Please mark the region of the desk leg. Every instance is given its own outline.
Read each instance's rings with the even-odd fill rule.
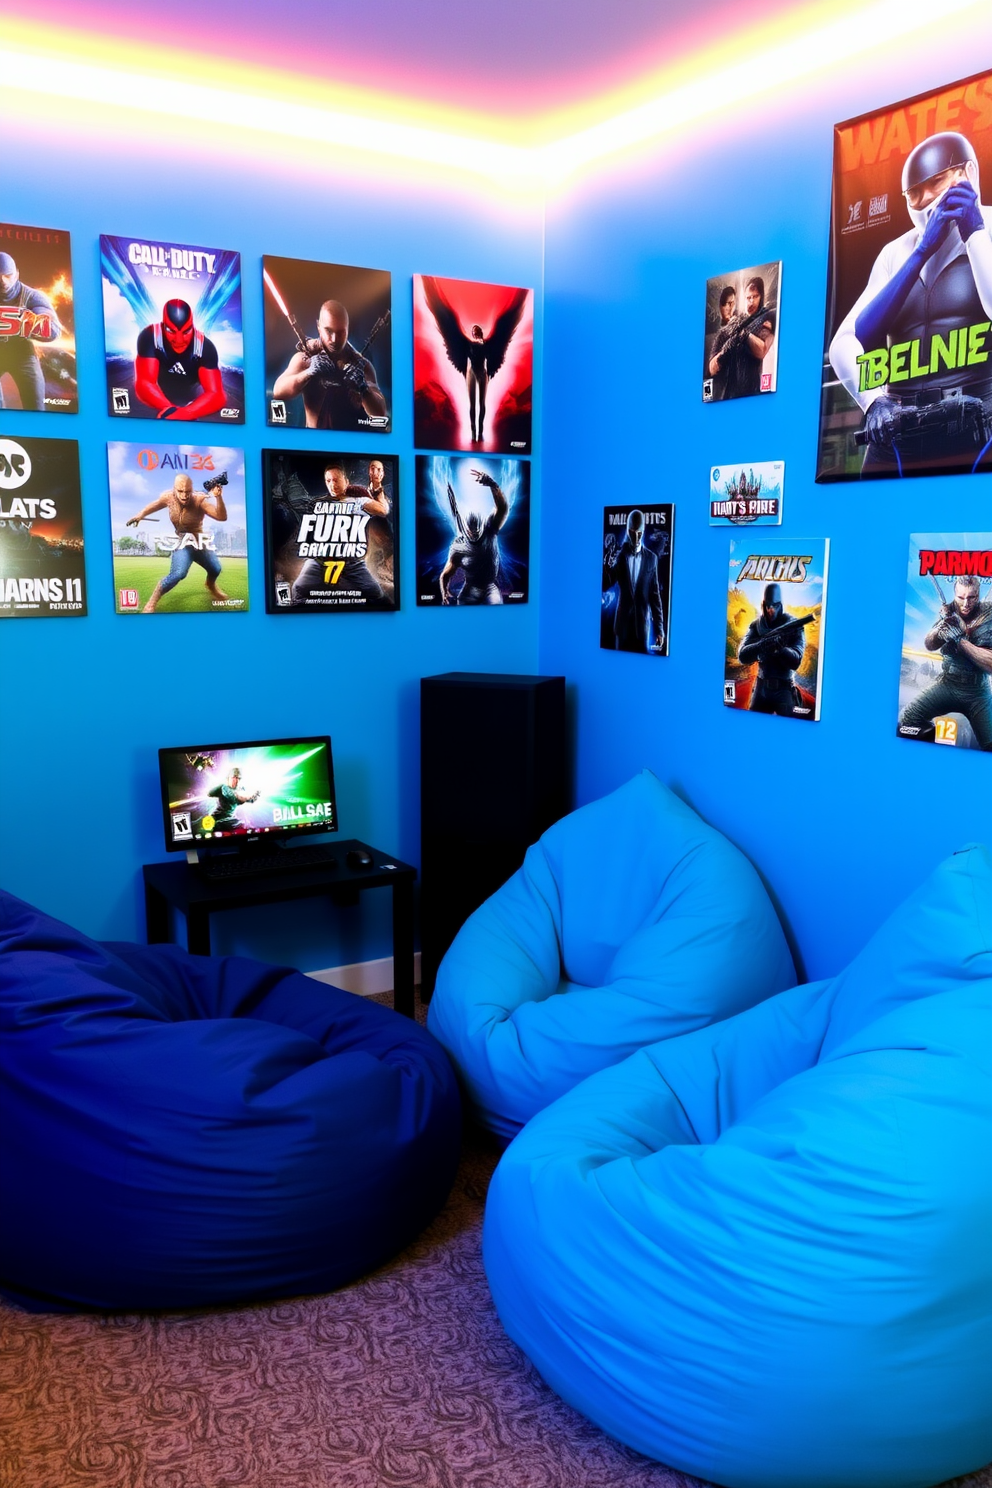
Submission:
[[[146,943],[150,945],[170,942],[169,909],[167,901],[152,885],[146,883],[144,889],[146,921]]]
[[[393,976],[394,982],[394,1010],[413,1018],[415,1009],[414,992],[414,951],[413,884],[412,879],[406,878],[394,881],[392,889]]]
[[[207,956],[211,955],[209,912],[201,907],[190,905],[187,909],[186,917],[187,921],[187,949],[193,954]]]

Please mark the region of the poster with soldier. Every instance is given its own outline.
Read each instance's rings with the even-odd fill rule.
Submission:
[[[988,72],[835,126],[829,272],[816,479],[822,482],[992,470],[992,207],[982,205],[982,175],[987,189],[992,173],[992,73]]]
[[[992,752],[992,532],[913,534],[910,539],[907,591],[899,689],[898,736],[911,741]]]
[[[388,433],[391,428],[392,386],[391,323],[391,276],[389,271],[280,257],[263,257],[266,416],[269,426]]]
[[[775,392],[777,385],[777,365],[782,266],[780,261],[730,271],[707,280],[704,341],[702,396],[704,402],[726,401],[748,396]]]

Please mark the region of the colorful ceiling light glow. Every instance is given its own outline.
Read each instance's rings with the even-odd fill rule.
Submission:
[[[60,100],[63,109],[81,105],[236,128],[465,173],[520,190],[540,190],[633,147],[649,144],[685,125],[761,98],[771,76],[778,89],[875,50],[890,52],[897,40],[932,29],[944,33],[949,19],[988,3],[983,0],[906,0],[836,0],[832,5],[805,6],[741,35],[721,36],[719,50],[693,55],[676,68],[644,77],[631,87],[552,116],[509,120],[466,114],[427,102],[306,80],[307,103],[300,103],[300,76],[225,62],[222,84],[217,81],[216,60],[116,40],[104,35],[5,21],[0,56],[6,90]]]

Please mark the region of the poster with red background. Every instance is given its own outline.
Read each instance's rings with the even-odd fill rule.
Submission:
[[[416,275],[414,279],[414,435],[417,448],[520,455],[532,452],[533,337],[534,291],[475,282]]]

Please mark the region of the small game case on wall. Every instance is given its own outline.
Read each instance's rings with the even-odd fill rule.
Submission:
[[[728,589],[724,703],[731,708],[810,721],[820,718],[821,688],[829,539],[808,539],[800,542],[738,537],[731,539]]]

